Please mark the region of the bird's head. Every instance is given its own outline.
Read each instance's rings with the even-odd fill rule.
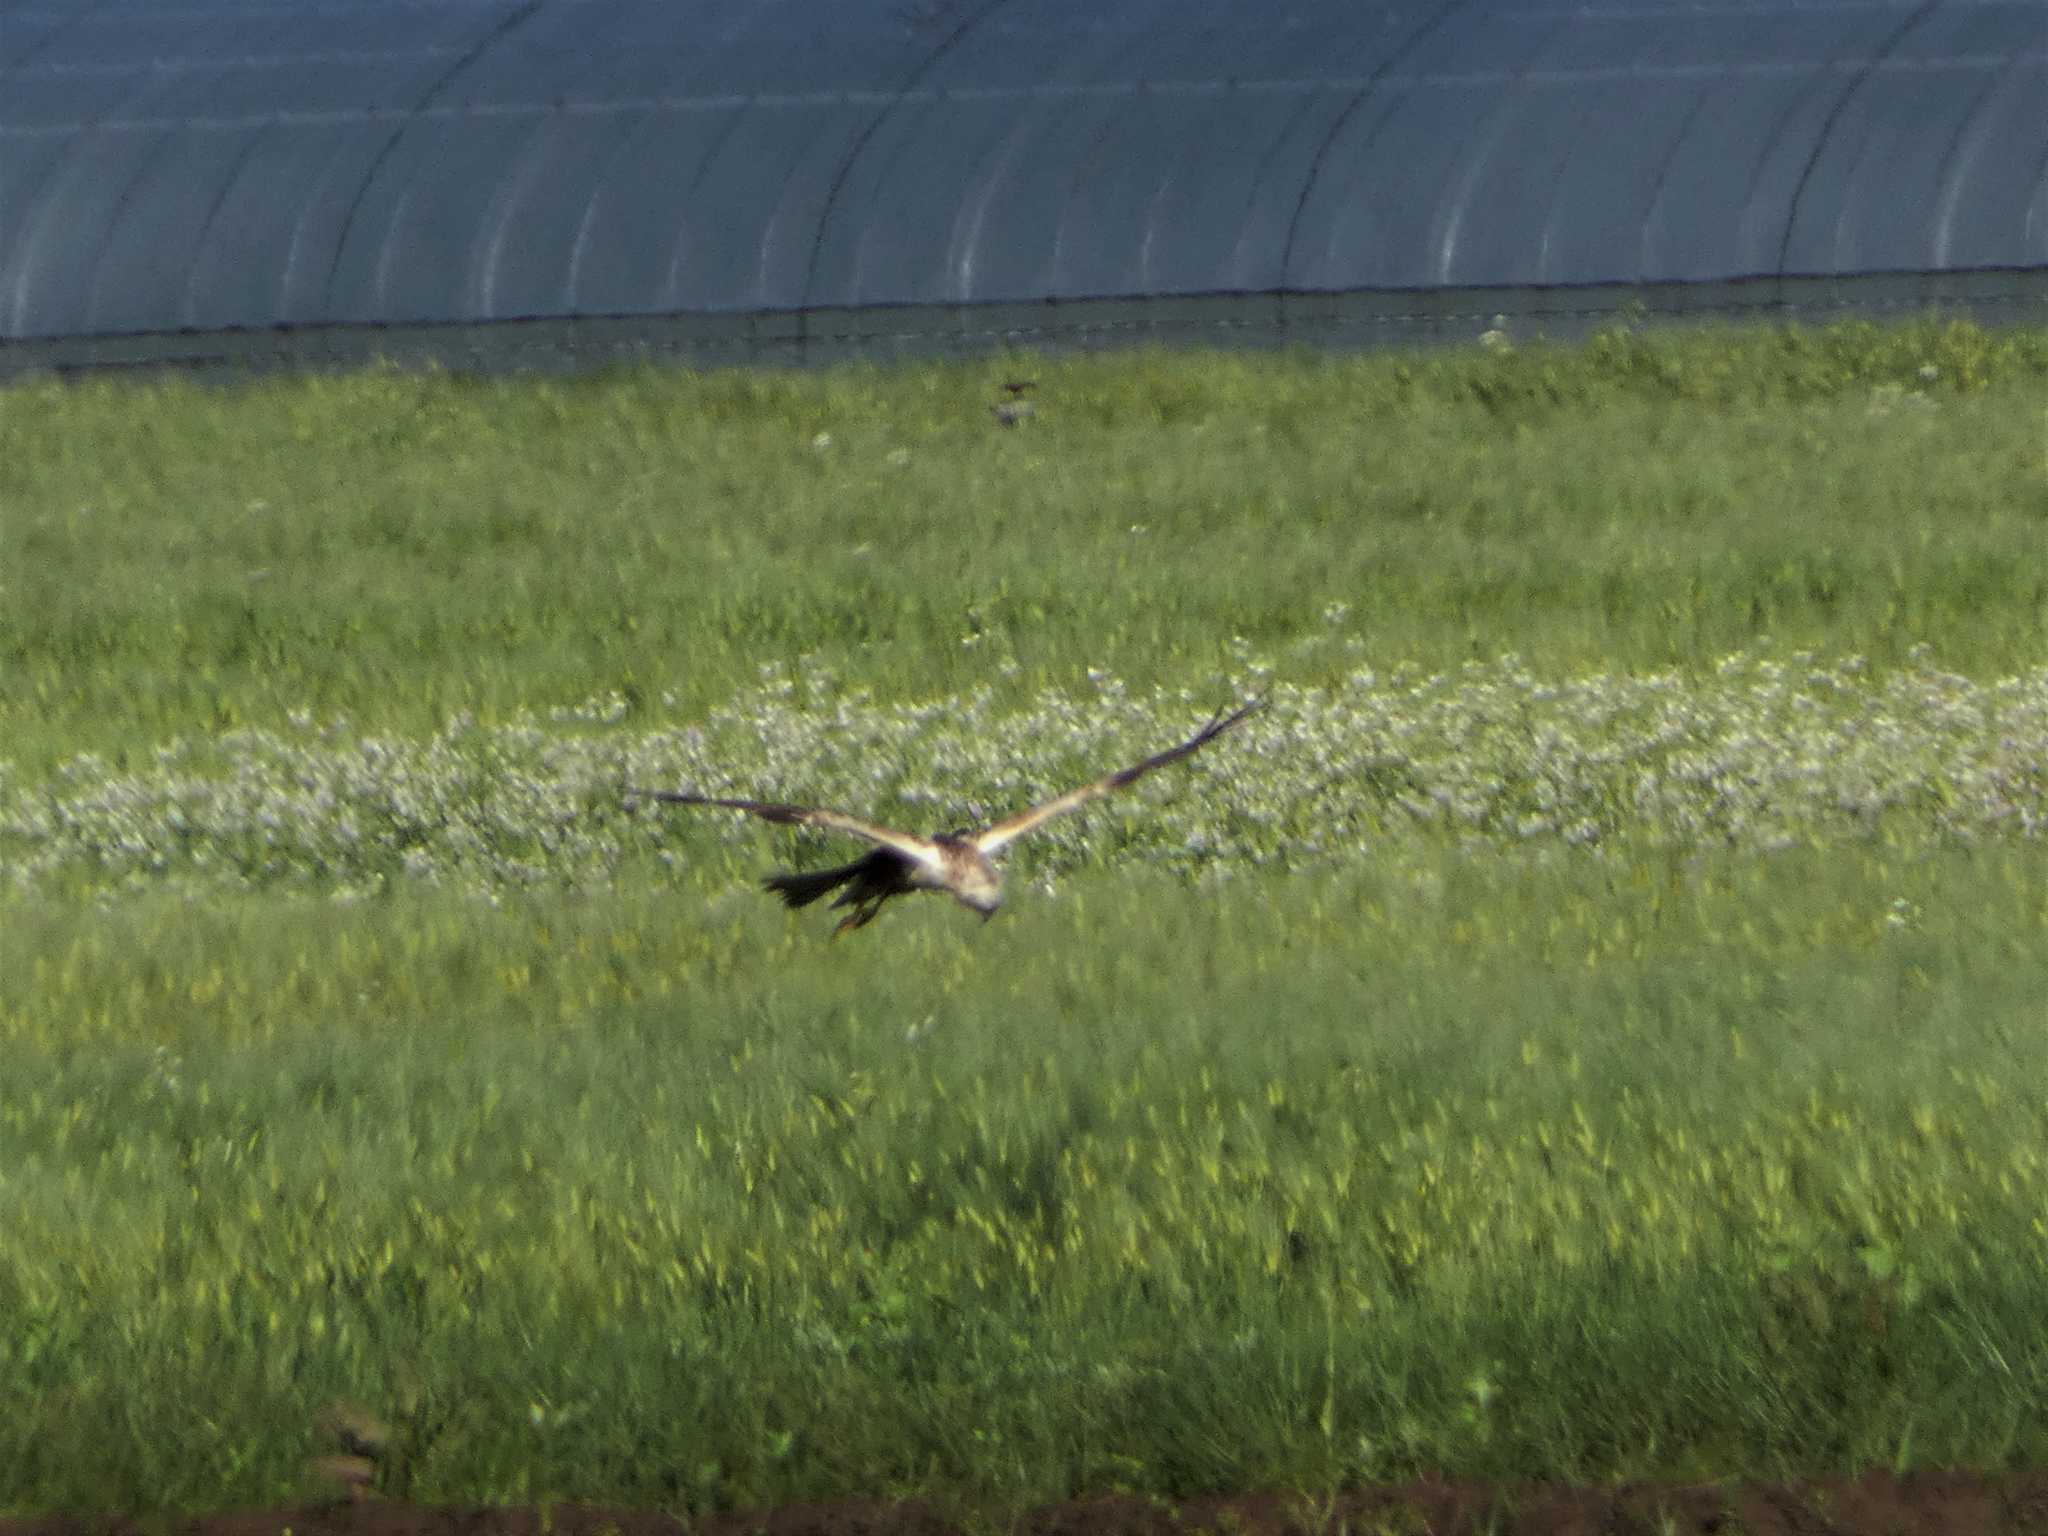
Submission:
[[[1000,875],[986,860],[978,856],[971,862],[964,863],[955,873],[953,892],[962,904],[978,912],[985,919],[992,917],[1001,905],[1002,891]]]

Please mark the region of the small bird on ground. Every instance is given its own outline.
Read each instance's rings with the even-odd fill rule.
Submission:
[[[1004,427],[1013,428],[1035,415],[1035,405],[1025,396],[1036,387],[1036,380],[1011,380],[1002,386],[1009,399],[992,403],[989,409],[997,423]]]
[[[793,909],[805,906],[844,886],[832,907],[854,909],[835,927],[834,936],[870,923],[889,898],[919,890],[944,891],[985,919],[994,915],[1002,900],[1002,877],[992,861],[1009,843],[1067,812],[1126,787],[1153,770],[1184,759],[1262,708],[1264,700],[1253,700],[1226,716],[1220,712],[1185,742],[1135,764],[978,830],[958,830],[929,837],[899,832],[835,810],[671,791],[627,789],[626,798],[740,810],[770,821],[845,833],[876,845],[869,853],[844,865],[813,872],[787,872],[770,875],[763,884]]]

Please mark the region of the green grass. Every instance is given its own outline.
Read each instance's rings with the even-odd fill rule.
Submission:
[[[132,381],[0,390],[0,1509],[241,1507],[299,1493],[327,1405],[356,1400],[393,1426],[382,1491],[437,1502],[563,1497],[697,1510],[896,1491],[981,1510],[1089,1491],[1312,1490],[1412,1474],[1691,1479],[1872,1465],[2039,1465],[2048,1442],[2048,564],[2048,338],[1927,326],[1603,339],[1590,346],[1345,359],[1160,355],[1037,363],[1039,415],[1005,432],[985,412],[1009,366],[487,382],[383,373],[212,390]],[[621,804],[628,780],[750,790],[937,826],[1001,810],[1176,738],[1222,701],[1256,689],[1271,708],[1208,753],[1019,847],[995,923],[921,897],[840,943],[751,888],[764,866],[832,857],[815,838]]]
[[[830,949],[763,902],[710,881],[500,905],[413,894],[351,907],[247,899],[18,914],[7,930],[0,1309],[0,1507],[246,1503],[290,1494],[327,1401],[358,1398],[395,1424],[399,1492],[437,1501],[558,1497],[713,1508],[857,1492],[921,1491],[988,1506],[1108,1489],[1312,1488],[1416,1472],[1606,1478],[1851,1465],[2037,1462],[2048,1449],[2041,1214],[2048,1187],[2048,926],[2038,850],[1515,862],[1433,857],[1400,867],[1189,886],[1104,870],[982,925],[934,902]]]
[[[1154,355],[1035,363],[1042,409],[1022,430],[996,429],[985,409],[1003,369],[989,366],[799,375],[634,373],[576,382],[484,382],[385,374],[218,389],[119,382],[0,391],[0,733],[17,763],[44,764],[83,750],[117,753],[309,709],[418,733],[461,711],[489,721],[615,691],[636,708],[668,695],[701,710],[752,682],[761,663],[811,657],[849,683],[902,699],[996,682],[1021,694],[1102,667],[1143,688],[1218,672],[1237,638],[1275,655],[1342,603],[1377,664],[1447,665],[1513,650],[1544,671],[1686,667],[1767,642],[1887,663],[1929,643],[1947,667],[1981,678],[2039,663],[2048,643],[2048,339],[1933,327],[1602,341],[1591,349],[1336,359]]]

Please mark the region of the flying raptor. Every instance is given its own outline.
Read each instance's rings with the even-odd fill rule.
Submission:
[[[867,854],[844,865],[813,872],[787,872],[770,875],[763,884],[792,908],[805,906],[844,886],[832,906],[853,908],[834,930],[834,935],[868,924],[890,898],[920,890],[942,891],[988,919],[1002,903],[1002,879],[992,860],[1013,841],[1065,813],[1124,788],[1154,770],[1186,758],[1264,706],[1257,699],[1226,715],[1220,712],[1185,742],[979,830],[959,830],[926,837],[901,832],[834,810],[670,791],[628,789],[627,797],[676,804],[719,807],[743,811],[772,822],[806,826],[848,834],[875,845]]]

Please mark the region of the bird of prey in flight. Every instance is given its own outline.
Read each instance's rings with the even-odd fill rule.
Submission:
[[[814,872],[787,872],[770,875],[763,884],[792,908],[805,906],[844,886],[832,906],[853,908],[834,930],[834,936],[869,923],[891,897],[921,890],[942,891],[988,919],[1002,901],[1002,879],[992,860],[1010,843],[1058,816],[1124,788],[1154,770],[1186,758],[1264,706],[1257,699],[1226,715],[1220,712],[1185,742],[976,831],[961,830],[925,837],[893,830],[836,810],[669,791],[626,790],[627,797],[685,805],[721,807],[746,812],[772,822],[805,826],[852,835],[876,846],[864,855],[846,864]]]

